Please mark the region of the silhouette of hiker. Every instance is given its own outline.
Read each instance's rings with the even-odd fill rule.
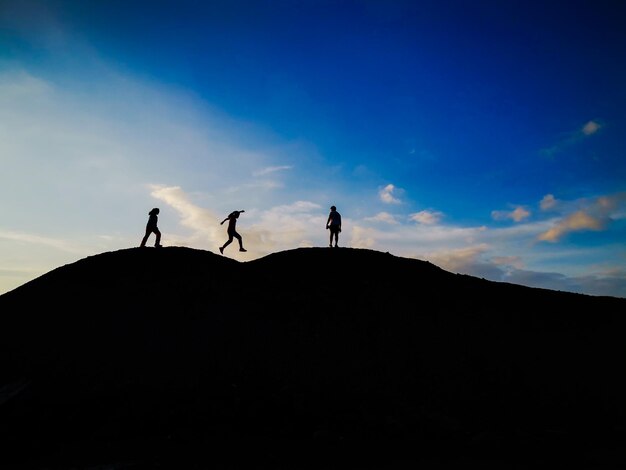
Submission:
[[[341,231],[341,215],[337,211],[335,206],[331,206],[329,215],[327,221],[326,225],[326,229],[330,229],[330,236],[329,247],[333,247],[333,237],[334,239],[334,246],[338,248],[338,242],[339,234]]]
[[[223,255],[224,250],[233,240],[234,237],[238,240],[240,248],[239,251],[246,252],[247,250],[243,248],[242,239],[241,235],[236,231],[236,223],[240,213],[246,212],[243,210],[231,212],[220,224],[221,225],[228,220],[229,222],[227,232],[229,238],[219,249]]]
[[[145,247],[147,241],[152,232],[156,235],[155,245],[153,245],[157,248],[163,247],[160,245],[161,233],[157,227],[158,217],[160,210],[157,208],[153,208],[149,213],[149,218],[146,227],[145,235],[141,242],[140,247]]]

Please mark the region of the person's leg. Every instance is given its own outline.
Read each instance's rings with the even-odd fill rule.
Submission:
[[[220,247],[219,248],[220,253],[224,254],[223,253],[225,248],[231,243],[233,239],[233,235],[229,232],[228,231],[228,236],[229,236],[228,240]]]
[[[241,235],[236,232],[233,234],[236,239],[237,237],[237,239],[239,243],[240,251],[248,251],[243,248],[242,238]]]
[[[161,233],[158,229],[154,229],[154,233],[156,234],[155,247],[156,247],[160,246],[161,234]]]
[[[145,247],[147,241],[151,232],[147,230],[141,242],[140,247]]]
[[[333,245],[333,239],[336,247],[337,246],[338,238],[338,230],[334,227],[331,226],[330,243],[331,248]]]
[[[222,250],[226,248],[233,240],[233,234],[229,233],[229,237],[227,241],[222,245]]]

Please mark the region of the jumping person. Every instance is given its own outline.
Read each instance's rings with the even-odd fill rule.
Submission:
[[[234,237],[238,240],[240,248],[239,249],[240,252],[246,252],[247,250],[243,248],[242,239],[241,235],[236,231],[236,223],[238,218],[241,213],[246,212],[243,210],[231,212],[224,220],[220,222],[220,225],[224,224],[224,222],[229,221],[227,232],[229,238],[219,249],[223,255],[224,250],[233,240]]]
[[[333,238],[334,240],[334,246],[338,248],[338,238],[341,231],[341,215],[337,211],[335,206],[331,206],[329,215],[327,221],[326,225],[326,229],[330,229],[330,236],[329,247],[333,247]]]
[[[145,247],[147,241],[150,235],[153,233],[156,235],[155,245],[153,245],[157,248],[163,247],[160,245],[161,233],[157,227],[158,217],[159,212],[160,212],[159,208],[153,208],[149,213],[149,218],[146,227],[145,234],[141,242],[140,247]]]

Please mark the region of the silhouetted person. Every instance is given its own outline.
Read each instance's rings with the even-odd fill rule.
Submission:
[[[333,247],[333,238],[334,240],[334,246],[338,248],[338,242],[339,234],[341,231],[341,215],[337,211],[335,206],[331,206],[329,215],[327,221],[326,225],[326,229],[330,229],[330,236],[329,247]]]
[[[158,208],[153,208],[149,213],[149,218],[146,227],[145,235],[141,242],[140,247],[145,247],[147,241],[150,235],[153,233],[156,235],[155,245],[153,245],[157,248],[163,247],[160,245],[161,233],[157,226],[158,219],[158,215],[160,211]]]
[[[243,210],[231,212],[220,224],[221,226],[224,222],[229,221],[227,232],[229,238],[219,249],[222,254],[224,250],[233,240],[235,237],[238,241],[240,246],[239,251],[246,252],[247,250],[243,248],[242,239],[241,235],[236,231],[236,223],[240,213],[246,212]]]

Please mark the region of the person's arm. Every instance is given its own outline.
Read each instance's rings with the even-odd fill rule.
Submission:
[[[229,217],[225,218],[222,222],[221,220],[220,224],[221,225],[228,220],[229,220]]]

